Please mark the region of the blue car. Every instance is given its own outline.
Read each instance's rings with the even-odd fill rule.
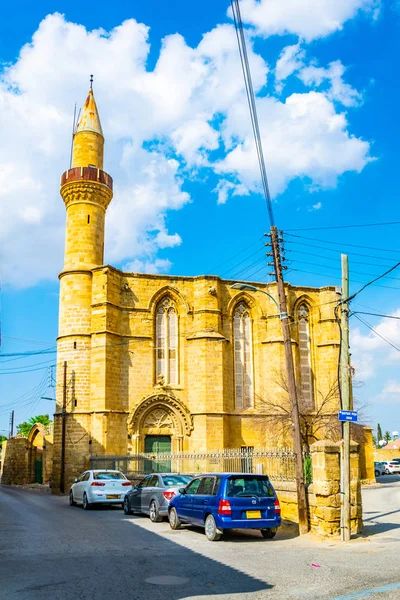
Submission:
[[[277,528],[281,525],[280,506],[276,493],[268,477],[263,475],[231,473],[201,475],[195,478],[185,487],[179,489],[179,494],[170,501],[168,512],[169,522],[172,529],[179,529],[183,523],[204,527],[206,536],[209,541],[217,541],[224,531],[232,529],[259,529],[264,538],[272,539],[276,534]]]

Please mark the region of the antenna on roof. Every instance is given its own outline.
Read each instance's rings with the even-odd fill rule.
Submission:
[[[93,89],[93,74],[91,74],[90,77],[90,89]]]

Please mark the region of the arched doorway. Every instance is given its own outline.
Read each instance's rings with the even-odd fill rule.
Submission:
[[[128,431],[131,436],[134,455],[144,452],[154,454],[179,452],[183,450],[185,437],[190,435],[193,428],[193,420],[191,414],[180,400],[167,388],[163,388],[145,398],[132,409],[128,418]],[[157,470],[169,471],[171,462],[167,458],[164,465],[158,461]],[[145,466],[149,468],[150,464]]]
[[[28,450],[29,454],[28,458],[29,480],[32,483],[36,483],[43,484],[43,471],[44,451],[46,428],[37,422],[31,429],[28,436]]]

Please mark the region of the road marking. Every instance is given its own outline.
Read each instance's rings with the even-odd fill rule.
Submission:
[[[362,591],[358,592],[354,592],[343,596],[333,598],[330,600],[357,600],[362,598],[366,596],[369,596],[374,594],[388,592],[396,589],[400,589],[400,583],[396,583],[388,585]]]

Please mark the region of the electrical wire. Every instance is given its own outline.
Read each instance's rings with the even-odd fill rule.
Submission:
[[[310,274],[319,276],[326,277],[333,279],[341,280],[340,276],[326,274],[305,270],[294,268],[292,268],[293,271]],[[400,291],[400,287],[381,285],[383,284],[377,284],[376,287],[378,287]],[[368,285],[370,285],[370,283],[366,284],[364,282],[354,279],[353,278],[352,282]],[[358,291],[356,295],[359,293]],[[364,286],[363,288],[360,289],[364,289]]]
[[[377,281],[385,277],[391,272],[397,268],[400,264],[400,261],[393,266],[381,275],[366,283],[356,292],[350,296],[346,299],[343,299],[342,302],[349,302],[362,292],[365,289],[369,286],[374,284]]]
[[[364,315],[375,316],[383,318],[388,318],[398,320],[400,320],[400,316],[389,315],[385,314],[376,313],[357,311],[352,311],[351,315],[357,315],[361,314]]]
[[[270,193],[263,151],[259,126],[255,97],[248,58],[246,44],[241,16],[240,8],[238,0],[231,0],[231,4],[240,57],[244,79],[246,92],[250,113],[257,154],[260,170],[261,178],[271,226],[274,226],[274,218]]]
[[[378,332],[366,321],[365,320],[354,313],[352,313],[355,317],[356,318],[367,327],[376,335],[379,337],[393,348],[396,350],[400,352],[400,348],[397,346],[391,341]]]
[[[373,250],[383,252],[400,253],[400,250],[389,249],[366,246],[348,243],[346,242],[335,242],[327,240],[322,240],[318,238],[312,238],[304,236],[299,236],[294,234],[286,233],[290,236],[296,238],[319,242],[327,244],[343,246],[348,246],[357,248]]]
[[[317,245],[294,241],[295,240],[285,240],[285,244],[292,244],[309,247],[319,249],[321,249],[325,251],[334,253],[341,254],[342,252],[333,248],[329,248]],[[397,257],[392,259],[389,257],[381,257],[374,255],[370,255],[362,253],[359,253],[348,251],[345,253],[350,256],[359,256],[367,258],[372,258],[376,260],[379,260],[387,262],[392,262],[392,260],[396,260]],[[291,249],[285,251],[292,251]],[[299,252],[301,252],[297,250],[293,250]]]
[[[303,228],[297,229],[291,229],[285,230],[289,232],[294,231],[306,231],[327,230],[353,228],[373,227],[378,226],[399,225],[400,221],[396,221],[394,222],[371,223],[367,224],[345,225],[332,226],[322,227]]]
[[[302,261],[294,259],[290,259],[290,262],[293,262],[297,264],[304,264],[312,266],[321,267],[326,269],[341,270],[341,268],[338,264],[338,266],[325,265],[318,263],[313,263],[305,261]],[[350,270],[350,274],[363,275],[369,276],[373,275],[372,273],[362,272],[361,272]],[[400,277],[387,277],[388,279],[392,279],[398,281],[400,281]],[[382,267],[381,264],[380,267]]]

